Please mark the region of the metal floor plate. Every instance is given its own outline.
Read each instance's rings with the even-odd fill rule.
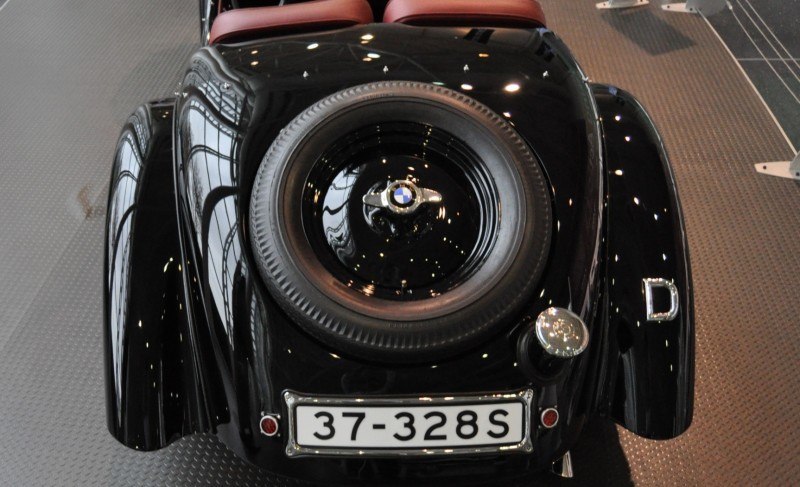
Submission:
[[[0,0],[0,247],[0,484],[11,485],[295,485],[292,481],[276,478],[239,460],[211,435],[193,435],[160,452],[143,454],[116,444],[105,429],[101,331],[101,281],[104,196],[116,136],[127,115],[141,102],[171,93],[198,38],[196,2],[190,0],[130,2],[121,0],[87,1]],[[593,0],[542,0],[552,28],[564,38],[593,80],[615,83],[635,93],[652,113],[667,142],[678,177],[687,222],[695,274],[697,317],[697,391],[695,425],[675,441],[657,442],[639,439],[600,420],[591,424],[574,453],[577,480],[567,485],[663,485],[796,484],[800,482],[798,434],[800,422],[800,377],[791,365],[797,363],[800,333],[797,292],[800,287],[800,188],[794,182],[755,175],[753,163],[791,158],[787,143],[727,52],[701,17],[663,13],[655,5],[627,11],[596,11]],[[554,477],[544,477],[544,484],[560,484]]]
[[[700,16],[662,12],[657,5],[639,9],[599,13],[592,11],[592,2],[551,0],[543,1],[552,28],[566,40],[591,78],[630,89],[648,108],[663,136],[676,172],[686,221],[693,268],[697,319],[696,407],[693,425],[686,434],[670,442],[645,441],[621,430],[620,437],[635,483],[645,485],[797,485],[800,481],[800,441],[800,403],[797,399],[800,377],[793,366],[800,356],[800,304],[797,293],[800,286],[800,186],[793,181],[756,175],[752,164],[763,161],[792,159],[790,146],[724,46]]]

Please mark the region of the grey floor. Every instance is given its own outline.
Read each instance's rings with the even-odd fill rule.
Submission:
[[[694,274],[697,320],[697,366],[695,422],[688,432],[677,439],[665,442],[646,441],[620,430],[620,440],[635,483],[645,485],[800,485],[800,403],[797,399],[800,377],[794,369],[800,347],[800,303],[796,297],[800,284],[800,185],[793,181],[756,175],[753,163],[791,159],[793,151],[739,68],[706,22],[699,16],[662,12],[655,1],[647,7],[598,14],[590,1],[547,0],[543,2],[552,28],[567,41],[591,78],[610,82],[633,91],[650,111],[663,136],[676,173],[685,214]]]
[[[290,485],[243,463],[210,435],[197,435],[151,455],[130,451],[116,444],[105,431],[101,336],[101,261],[105,190],[115,138],[128,113],[142,101],[171,93],[197,40],[196,2],[189,0],[83,0],[0,0],[0,485]],[[593,79],[617,84],[637,94],[652,113],[671,152],[683,199],[695,273],[698,327],[696,424],[678,440],[663,442],[641,440],[600,420],[591,424],[575,455],[578,480],[568,485],[787,485],[799,483],[800,383],[796,369],[800,336],[797,290],[800,286],[800,186],[793,182],[755,175],[753,163],[789,159],[792,151],[766,109],[708,24],[701,17],[662,13],[656,5],[622,12],[598,12],[588,0],[542,0],[552,28],[566,40]]]

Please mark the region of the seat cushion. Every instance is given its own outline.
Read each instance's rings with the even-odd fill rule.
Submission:
[[[238,42],[255,38],[342,28],[360,24],[370,23],[374,21],[372,11],[367,0],[319,0],[311,2],[279,6],[244,8],[221,12],[213,22],[209,38],[209,44],[224,42]]]
[[[391,0],[386,9],[383,22],[396,22],[413,25],[429,25],[483,27],[518,27],[525,28],[545,26],[545,17],[541,6],[537,0]]]

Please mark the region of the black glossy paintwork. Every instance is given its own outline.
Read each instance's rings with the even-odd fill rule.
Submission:
[[[202,49],[192,58],[175,106],[174,145],[175,187],[171,189],[170,145],[164,137],[166,125],[157,124],[159,137],[135,151],[120,143],[114,178],[125,172],[120,162],[137,155],[142,161],[134,198],[113,183],[109,216],[109,269],[106,290],[109,415],[112,433],[127,446],[143,449],[156,449],[191,431],[213,429],[239,454],[258,465],[292,476],[327,481],[413,479],[511,478],[542,469],[574,444],[587,415],[606,405],[608,386],[596,383],[617,356],[609,343],[604,309],[607,247],[603,226],[606,171],[604,167],[601,129],[591,88],[563,45],[550,32],[500,29],[476,37],[467,29],[371,25],[344,30]],[[248,206],[254,175],[274,137],[288,122],[314,102],[349,86],[386,79],[415,80],[440,84],[463,91],[508,118],[537,154],[550,182],[554,217],[553,242],[544,276],[527,309],[485,344],[443,361],[410,366],[372,363],[345,356],[304,333],[279,309],[259,278],[249,245]],[[534,429],[534,453],[471,460],[469,469],[458,459],[398,460],[287,459],[284,453],[285,421],[279,437],[260,436],[257,423],[264,413],[287,414],[280,395],[288,389],[310,394],[389,395],[513,391],[531,387],[535,390],[534,412],[557,405],[562,417],[553,430]],[[559,374],[544,377],[534,370],[541,357],[529,338],[536,315],[549,306],[569,307],[585,319],[593,335],[587,353],[558,367]],[[638,407],[658,411],[652,394],[638,394]],[[130,228],[115,205],[141,212]],[[631,306],[642,306],[642,297],[626,294]],[[148,326],[136,331],[139,316],[147,316]],[[625,279],[641,282],[635,268]],[[133,250],[124,250],[120,243],[129,241]],[[652,264],[650,253],[638,256]],[[148,372],[150,366],[159,367],[159,374]],[[655,357],[647,367],[659,367]]]
[[[608,215],[605,234],[607,242],[604,310],[608,326],[603,342],[603,353],[607,357],[606,368],[601,370],[601,410],[632,431],[648,438],[661,439],[675,437],[687,429],[692,421],[694,373],[694,313],[690,265],[685,230],[674,178],[663,144],[649,116],[633,96],[615,87],[596,85],[594,89],[603,123],[607,159]],[[647,322],[642,278],[657,278],[673,280],[680,292],[680,311],[675,320],[667,322]],[[663,298],[655,302],[659,310],[670,308]]]
[[[220,397],[208,393],[207,384],[210,380],[202,366],[204,359],[201,349],[208,340],[197,335],[194,323],[187,314],[189,299],[184,292],[184,271],[177,228],[171,143],[174,99],[142,106],[130,117],[120,137],[112,173],[107,218],[108,225],[105,266],[105,325],[107,399],[109,428],[118,439],[132,448],[149,450],[161,447],[190,432],[207,430],[212,423],[207,416],[206,401],[224,402]]]

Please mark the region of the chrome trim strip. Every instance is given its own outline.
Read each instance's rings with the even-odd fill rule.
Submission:
[[[552,467],[552,472],[557,475],[563,478],[572,479],[574,475],[571,457],[571,454],[568,450],[563,457],[553,462]]]
[[[283,395],[288,409],[288,432],[285,450],[287,457],[317,456],[380,457],[420,457],[431,456],[498,453],[529,453],[533,452],[531,415],[534,393],[530,388],[519,392],[490,394],[473,396],[463,395],[424,395],[413,397],[408,396],[398,397],[375,397],[310,396],[291,391],[285,391]],[[459,404],[464,403],[504,403],[516,401],[523,403],[524,439],[517,444],[476,447],[391,449],[362,449],[305,447],[298,444],[296,438],[295,409],[302,404],[345,406],[362,406],[367,407],[393,405],[422,406]]]

